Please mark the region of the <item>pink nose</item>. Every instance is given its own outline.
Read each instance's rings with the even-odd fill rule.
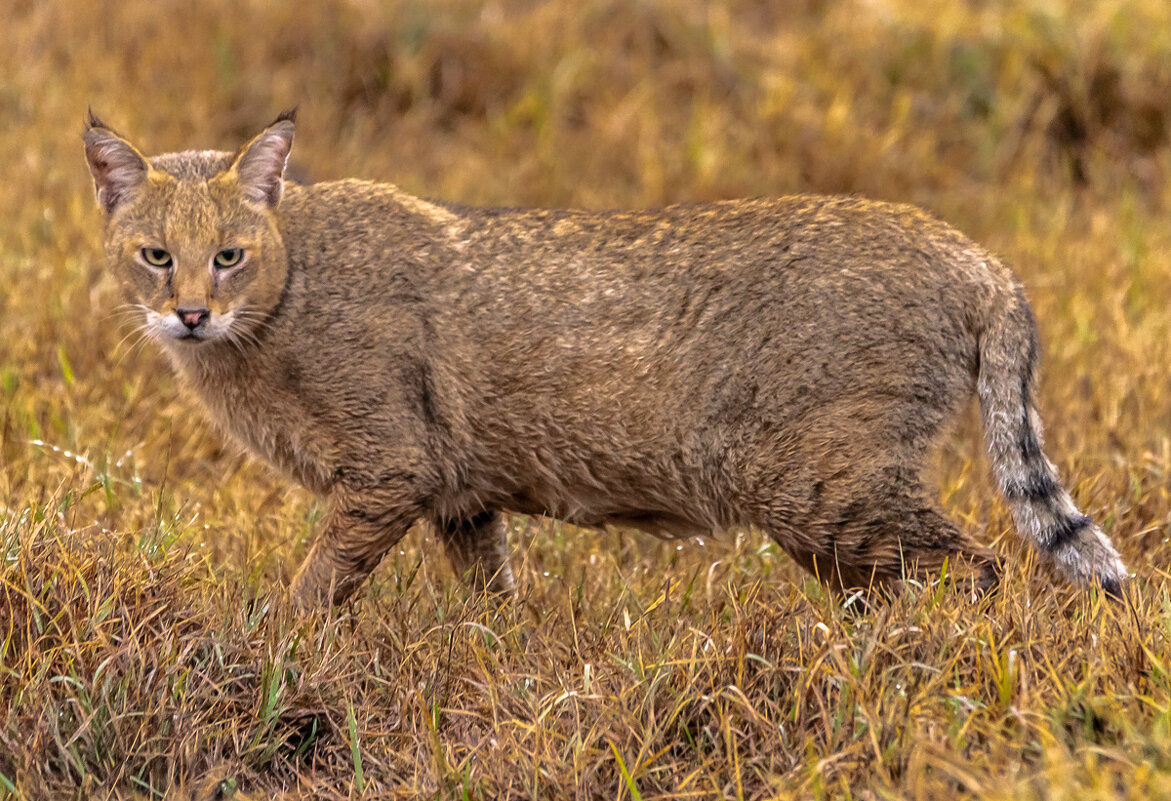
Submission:
[[[184,325],[190,330],[194,330],[204,322],[210,314],[210,310],[206,308],[192,309],[177,308],[176,314]]]

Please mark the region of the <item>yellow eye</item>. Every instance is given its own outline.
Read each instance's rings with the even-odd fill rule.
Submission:
[[[173,262],[171,254],[166,250],[159,248],[146,247],[141,249],[141,256],[148,265],[159,268],[168,268],[172,266]]]
[[[242,261],[244,252],[242,248],[230,248],[219,251],[214,258],[214,266],[218,269],[228,269],[238,265]]]

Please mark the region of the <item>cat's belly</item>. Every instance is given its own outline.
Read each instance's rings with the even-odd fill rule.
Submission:
[[[507,491],[478,492],[451,499],[444,506],[451,510],[447,516],[457,518],[468,514],[467,510],[493,508],[512,513],[549,517],[579,526],[599,529],[609,527],[637,529],[656,536],[673,539],[709,535],[728,526],[713,512],[695,499],[672,503],[652,492],[634,493],[627,491],[608,493],[603,489],[595,487],[586,488],[562,485],[532,485],[524,489],[511,488]]]
[[[534,504],[525,499],[514,499],[501,505],[506,512],[545,516],[583,527],[600,529],[608,527],[636,529],[655,536],[668,539],[682,539],[715,533],[716,527],[679,515],[661,511],[648,511],[632,509],[602,513],[583,509],[559,508],[541,504]]]

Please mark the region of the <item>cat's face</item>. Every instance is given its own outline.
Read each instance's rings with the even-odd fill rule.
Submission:
[[[283,172],[293,138],[293,119],[283,116],[236,154],[188,151],[146,159],[136,149],[93,118],[85,134],[86,152],[100,205],[108,215],[105,246],[107,259],[132,307],[140,314],[145,333],[170,348],[199,347],[202,343],[221,341],[243,346],[252,341],[281,296],[287,274],[287,260],[274,213],[283,193]]]

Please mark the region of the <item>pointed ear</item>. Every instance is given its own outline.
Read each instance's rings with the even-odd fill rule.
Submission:
[[[127,200],[145,180],[149,169],[146,159],[131,145],[98,120],[91,111],[83,135],[86,157],[94,181],[98,204],[107,213],[112,213],[115,208]]]
[[[282,198],[284,181],[283,176],[293,141],[295,122],[295,109],[283,113],[267,128],[241,150],[231,169],[236,176],[247,199],[275,208]]]

